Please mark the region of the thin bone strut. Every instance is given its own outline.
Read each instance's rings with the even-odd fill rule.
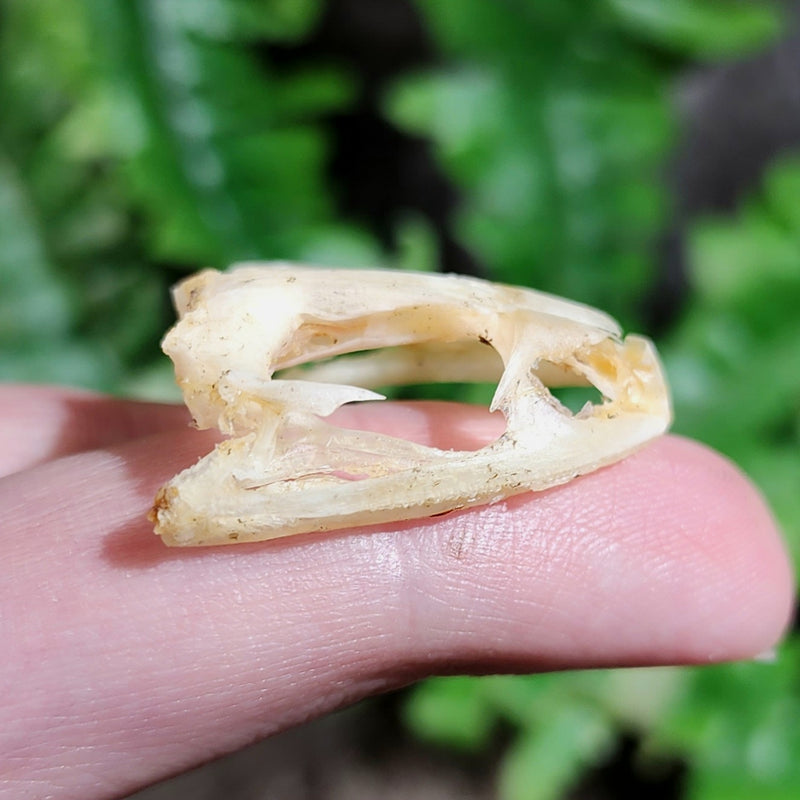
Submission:
[[[199,428],[216,427],[230,436],[196,464],[176,476],[160,490],[151,513],[157,534],[169,545],[226,544],[430,516],[454,509],[490,503],[523,491],[546,489],[616,461],[667,430],[671,416],[668,389],[654,348],[646,338],[631,335],[623,340],[616,322],[600,311],[543,293],[454,275],[323,269],[278,263],[242,265],[226,273],[205,270],[179,284],[173,293],[179,319],[162,344],[173,361],[185,401]],[[474,452],[446,451],[375,433],[340,429],[322,419],[347,402],[382,399],[367,387],[427,381],[476,381],[500,379],[490,409],[504,414],[507,430],[497,441]],[[594,385],[605,399],[573,415],[549,394],[548,385]]]

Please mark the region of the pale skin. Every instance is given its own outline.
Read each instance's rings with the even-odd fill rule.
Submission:
[[[12,798],[114,798],[335,708],[429,675],[458,672],[532,671],[617,665],[690,664],[752,658],[776,645],[788,622],[792,603],[792,577],[783,545],[768,510],[752,485],[731,464],[701,445],[666,436],[624,461],[545,493],[522,495],[497,505],[369,530],[297,537],[254,545],[188,550],[167,549],[153,533],[145,515],[160,483],[210,449],[213,436],[188,429],[186,410],[172,406],[130,403],[53,387],[0,386],[0,507],[2,511],[0,602],[0,698],[0,796]],[[476,448],[501,432],[502,421],[465,405],[385,403],[340,410],[339,421],[446,447]]]

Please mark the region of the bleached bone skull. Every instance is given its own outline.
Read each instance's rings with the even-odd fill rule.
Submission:
[[[520,492],[550,488],[620,459],[667,429],[671,414],[667,388],[655,349],[647,339],[632,335],[623,340],[615,320],[589,307],[542,293],[460,276],[403,272],[320,269],[281,263],[241,265],[226,273],[205,270],[179,284],[173,294],[180,320],[164,338],[163,349],[174,361],[177,381],[198,428],[217,427],[231,438],[161,488],[151,514],[157,532],[168,545],[203,545],[250,541],[421,517],[497,501]],[[490,409],[504,414],[507,430],[498,440],[476,451],[445,451],[377,433],[338,428],[324,419],[345,403],[383,399],[366,387],[428,381],[484,381],[500,379]],[[547,386],[595,385],[604,400],[573,414],[549,393]],[[298,364],[323,361],[302,371]],[[330,362],[331,357],[359,352]]]

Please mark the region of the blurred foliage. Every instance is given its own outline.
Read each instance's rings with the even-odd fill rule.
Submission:
[[[129,394],[167,396],[171,385],[169,365],[158,355],[157,340],[169,320],[168,286],[201,264],[220,266],[245,258],[289,258],[346,266],[382,265],[414,269],[435,268],[437,240],[429,219],[405,215],[396,219],[398,251],[384,252],[370,233],[339,215],[326,168],[330,145],[322,119],[353,105],[358,78],[340,64],[318,60],[278,71],[263,54],[264,47],[308,40],[324,8],[320,0],[0,0],[0,378],[61,382]],[[668,90],[687,65],[738,56],[763,46],[779,31],[779,19],[767,4],[725,0],[418,0],[416,6],[439,54],[437,66],[402,75],[385,95],[382,113],[399,128],[432,141],[439,166],[461,193],[456,237],[493,279],[534,286],[604,307],[630,326],[646,326],[645,303],[655,284],[654,241],[668,223],[670,202],[662,175],[677,132]],[[613,671],[521,677],[452,678],[426,682],[409,698],[407,721],[425,739],[473,751],[487,747],[499,726],[514,732],[499,778],[504,800],[556,799],[579,779],[581,771],[610,757],[621,732],[639,737],[639,769],[657,771],[666,758],[685,759],[689,798],[793,798],[800,783],[798,641],[793,638],[772,663],[749,663],[715,668]],[[768,171],[761,191],[729,219],[706,219],[693,226],[688,245],[691,292],[680,319],[660,342],[674,390],[677,429],[725,451],[759,482],[784,526],[796,557],[800,546],[800,161],[788,159]]]
[[[449,62],[445,69],[420,74],[399,84],[387,103],[390,116],[400,124],[433,139],[444,167],[464,192],[459,224],[462,241],[489,266],[492,278],[533,286],[600,306],[628,325],[636,324],[640,302],[653,278],[652,243],[667,219],[668,201],[661,176],[665,154],[674,141],[675,125],[666,94],[668,83],[678,72],[682,52],[710,56],[758,45],[776,31],[776,20],[767,7],[715,2],[604,2],[527,0],[487,3],[482,0],[419,0],[418,4]]]
[[[783,159],[766,173],[762,192],[743,205],[734,220],[706,219],[694,226],[689,244],[693,298],[680,325],[661,346],[675,397],[676,411],[675,430],[699,439],[726,453],[757,481],[769,499],[787,533],[796,561],[800,555],[800,345],[800,176],[800,158]]]
[[[87,0],[66,4],[58,0],[2,1],[0,13],[0,378],[56,381],[136,394],[167,393],[169,367],[156,357],[158,338],[169,321],[168,286],[183,274],[201,265],[224,266],[238,259],[261,257],[319,260],[357,266],[381,261],[379,249],[366,234],[334,217],[322,171],[327,145],[315,118],[348,102],[351,82],[334,67],[299,70],[276,79],[254,53],[253,42],[283,41],[305,34],[320,12],[317,0],[134,0]]]

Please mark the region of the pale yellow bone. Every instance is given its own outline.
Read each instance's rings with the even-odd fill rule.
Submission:
[[[250,541],[421,517],[496,501],[522,491],[546,489],[618,460],[666,430],[671,416],[668,392],[655,349],[647,339],[631,335],[622,341],[618,325],[602,312],[546,294],[460,276],[400,272],[336,270],[277,263],[242,265],[224,274],[208,269],[180,283],[173,293],[180,320],[164,338],[163,349],[172,359],[185,400],[199,428],[217,427],[231,438],[162,487],[151,513],[156,532],[169,545],[200,545]],[[406,382],[498,380],[491,408],[505,415],[506,431],[497,441],[476,451],[445,451],[375,433],[340,429],[323,420],[342,404],[381,398],[362,386],[388,386]],[[551,396],[546,385],[595,385],[605,400],[574,415]],[[304,370],[300,364],[323,361]],[[325,362],[346,353],[360,354]]]

